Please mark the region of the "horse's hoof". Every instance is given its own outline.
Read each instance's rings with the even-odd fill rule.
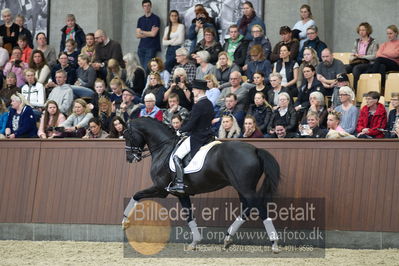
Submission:
[[[128,218],[126,217],[124,217],[122,221],[122,229],[125,230],[130,226],[130,222]]]
[[[229,249],[229,248],[233,243],[233,238],[229,235],[225,237],[224,241],[224,245],[223,249],[225,250]]]
[[[281,252],[281,249],[279,247],[277,243],[274,243],[271,248],[272,252],[272,253],[277,254]]]
[[[192,243],[188,245],[186,250],[189,251],[196,251],[197,249],[197,244],[196,243]]]

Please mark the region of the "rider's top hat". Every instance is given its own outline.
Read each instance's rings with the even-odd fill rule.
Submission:
[[[206,90],[210,89],[207,87],[207,82],[204,80],[196,79],[194,80],[193,80],[191,84],[194,89]]]

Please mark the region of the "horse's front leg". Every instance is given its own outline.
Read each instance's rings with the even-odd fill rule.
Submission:
[[[188,196],[183,196],[178,198],[181,204],[184,209],[188,210],[187,219],[188,225],[191,231],[193,238],[193,239],[192,243],[188,246],[187,250],[196,250],[196,247],[198,243],[202,240],[202,236],[199,230],[193,215],[190,197]]]
[[[124,211],[124,216],[122,221],[122,225],[123,229],[127,229],[130,225],[130,221],[129,218],[131,215],[134,209],[139,201],[140,200],[144,198],[163,198],[167,196],[168,194],[165,190],[155,186],[151,187],[138,192],[132,197],[131,198]]]

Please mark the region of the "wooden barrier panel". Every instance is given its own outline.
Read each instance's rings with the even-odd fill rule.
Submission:
[[[0,223],[43,223],[88,224],[119,224],[123,210],[123,197],[130,197],[139,190],[151,186],[149,170],[152,159],[148,158],[137,164],[130,164],[125,161],[124,142],[119,140],[70,140],[63,139],[46,141],[36,140],[0,140],[0,147]],[[326,229],[333,230],[376,231],[399,232],[399,213],[395,204],[399,201],[399,142],[392,140],[340,140],[250,140],[251,144],[268,150],[277,158],[282,171],[282,179],[277,196],[286,197],[324,197],[326,202]],[[236,191],[229,187],[219,191],[197,196],[205,198],[237,197]]]

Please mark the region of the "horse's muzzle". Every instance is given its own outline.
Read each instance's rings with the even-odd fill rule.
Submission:
[[[126,158],[127,162],[131,163],[135,162],[134,163],[141,161],[142,157],[141,159],[141,152],[140,154],[131,152],[126,152]]]

